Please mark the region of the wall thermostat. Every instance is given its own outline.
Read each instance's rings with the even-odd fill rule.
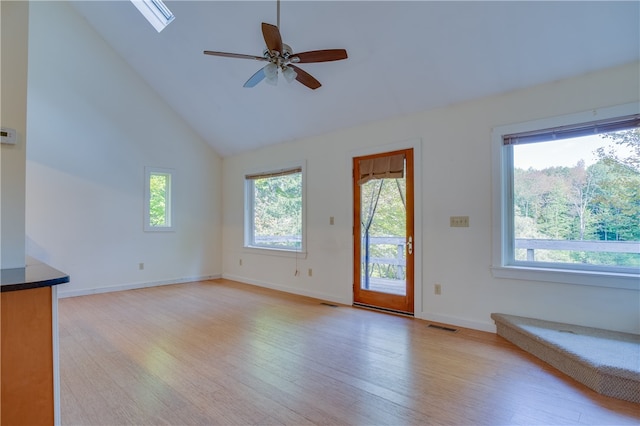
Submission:
[[[11,128],[1,127],[0,130],[0,142],[3,144],[15,145],[17,143],[17,139],[16,130]]]

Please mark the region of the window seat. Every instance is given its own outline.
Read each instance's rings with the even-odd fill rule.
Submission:
[[[640,403],[640,335],[560,323],[497,313],[492,313],[491,317],[497,325],[497,334],[597,392],[601,394],[624,400]]]

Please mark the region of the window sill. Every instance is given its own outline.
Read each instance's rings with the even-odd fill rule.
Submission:
[[[246,253],[282,257],[295,258],[302,259],[306,259],[307,255],[307,251],[300,251],[284,249],[250,246],[243,246],[243,252]]]
[[[577,271],[509,266],[491,267],[493,277],[498,278],[561,283],[568,284],[623,289],[640,291],[640,276],[636,274],[631,274],[587,271]]]
[[[173,227],[146,227],[144,228],[144,232],[148,232],[153,233],[157,232],[162,233],[171,232],[175,232],[175,227],[171,226]]]

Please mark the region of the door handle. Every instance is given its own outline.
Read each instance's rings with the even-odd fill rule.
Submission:
[[[407,246],[407,250],[409,255],[412,255],[413,251],[413,243],[412,236],[409,236],[406,244]]]

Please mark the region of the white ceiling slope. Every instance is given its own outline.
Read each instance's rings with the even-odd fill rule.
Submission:
[[[276,1],[184,1],[165,1],[177,18],[163,31],[158,34],[129,1],[104,1],[72,2],[73,6],[134,69],[223,157],[268,145],[312,136],[343,128],[539,84],[639,60],[640,54],[640,1],[549,1],[470,1],[283,1],[281,5],[281,31],[284,42],[292,46],[294,52],[331,48],[346,48],[349,58],[345,61],[299,65],[322,83],[322,87],[313,91],[296,82],[287,84],[281,76],[277,87],[262,83],[251,89],[242,88],[244,82],[265,63],[258,61],[207,56],[202,50],[215,50],[261,56],[264,48],[260,22],[276,23]]]

